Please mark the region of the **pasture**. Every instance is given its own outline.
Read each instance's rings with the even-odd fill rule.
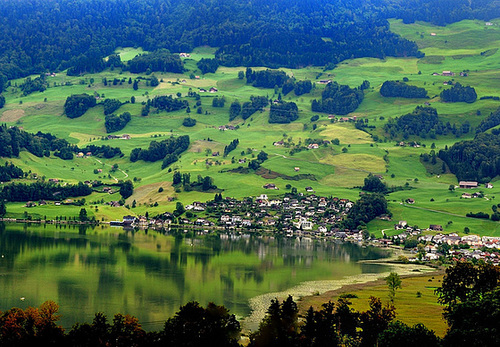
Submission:
[[[4,93],[7,103],[0,113],[0,121],[10,126],[18,126],[29,132],[49,132],[80,146],[91,144],[117,146],[125,153],[125,157],[111,159],[81,158],[65,161],[55,157],[40,159],[24,151],[19,158],[3,159],[46,178],[58,178],[71,183],[87,180],[101,180],[105,185],[128,179],[134,180],[135,193],[126,202],[131,209],[110,207],[100,202],[88,208],[97,218],[111,220],[126,214],[154,214],[173,210],[177,201],[184,203],[212,199],[215,193],[177,192],[171,187],[173,170],[191,173],[192,178],[209,175],[224,195],[239,198],[266,193],[271,196],[286,193],[289,185],[305,193],[305,187],[311,186],[317,194],[357,199],[364,179],[369,173],[382,175],[389,186],[408,186],[409,190],[397,191],[387,197],[394,220],[390,222],[375,220],[368,225],[369,231],[375,233],[391,228],[396,220],[406,220],[413,225],[444,224],[446,231],[462,233],[466,226],[474,233],[500,235],[496,222],[466,218],[465,214],[470,211],[491,213],[491,206],[500,192],[500,183],[479,199],[460,199],[462,190],[448,191],[449,184],[458,184],[455,175],[430,175],[420,161],[420,154],[428,153],[433,142],[437,151],[460,140],[473,138],[474,132],[462,137],[442,136],[435,139],[409,138],[421,142],[420,148],[396,146],[396,140],[388,138],[383,129],[387,120],[410,112],[425,102],[436,108],[442,121],[459,124],[467,120],[473,128],[492,111],[500,106],[500,102],[493,100],[478,100],[472,104],[440,102],[439,96],[445,81],[453,80],[475,88],[479,96],[500,96],[500,54],[498,48],[500,21],[487,28],[481,21],[465,21],[445,27],[438,27],[422,23],[407,25],[393,19],[390,26],[396,33],[415,41],[426,55],[422,58],[353,59],[339,63],[336,69],[325,71],[320,67],[283,70],[297,79],[328,79],[355,87],[367,79],[372,86],[365,91],[365,99],[354,113],[347,115],[367,120],[372,129],[366,132],[355,128],[352,122],[332,122],[326,114],[318,114],[319,120],[312,122],[311,100],[320,98],[325,86],[315,83],[311,93],[297,96],[292,92],[282,96],[284,100],[296,102],[299,109],[299,119],[289,124],[268,124],[269,107],[245,120],[238,117],[229,123],[229,105],[234,101],[246,102],[252,95],[277,99],[274,89],[256,88],[237,78],[243,67],[220,67],[215,73],[201,74],[195,63],[200,59],[214,57],[215,47],[200,47],[184,60],[186,71],[182,74],[154,72],[160,83],[156,88],[145,82],[149,76],[116,69],[75,77],[62,73],[46,78],[50,81],[48,90],[23,96],[18,87],[22,79],[12,81],[12,86]],[[130,140],[106,140],[103,107],[98,105],[77,119],[69,119],[63,113],[63,105],[67,96],[78,93],[96,94],[101,98],[115,98],[124,103],[115,113],[131,112],[132,119],[125,128],[114,134],[130,134]],[[190,135],[191,146],[170,169],[161,170],[161,163],[131,162],[128,157],[133,148],[147,148],[150,142],[181,135]],[[385,80],[401,80],[406,77],[409,83],[428,90],[429,99],[383,98],[378,91]],[[189,102],[192,111],[154,112],[141,117],[142,104],[158,95],[174,95],[178,93]],[[267,179],[254,173],[245,174],[229,172],[253,160],[262,149],[270,157],[262,166],[280,175],[276,178]],[[316,149],[305,149],[292,155],[289,150],[296,145],[304,146],[307,139],[321,141],[338,139],[341,145],[327,144]],[[53,206],[41,207],[30,208],[29,214],[59,216],[62,210]],[[139,48],[123,48],[117,51],[124,62],[144,52]],[[239,139],[239,145],[228,157],[214,156],[215,151],[221,153],[233,139]],[[25,212],[21,204],[8,204],[8,215],[19,216]],[[119,200],[119,196],[105,196],[95,193],[86,202]],[[213,97],[223,97],[227,100],[223,108],[212,107]],[[185,117],[195,118],[198,123],[189,129],[181,125]],[[78,215],[79,207],[64,206],[64,213]],[[128,79],[141,78],[138,90],[134,91]],[[275,183],[280,189],[272,192],[262,188],[267,183]],[[308,173],[309,179],[293,180],[284,178]],[[218,93],[203,93],[198,90],[217,87]],[[445,69],[455,72],[454,77],[440,75]],[[218,130],[222,125],[233,125],[235,130]],[[403,204],[406,198],[416,199],[413,206]],[[187,96],[190,91],[199,93],[199,100]],[[276,141],[284,141],[288,146],[274,146]],[[116,163],[121,171],[109,172]],[[459,76],[461,71],[467,71],[468,77]],[[103,83],[104,78],[118,83]],[[95,174],[94,169],[102,169],[102,173]],[[191,73],[201,78],[190,79]],[[197,113],[196,101],[202,109]],[[130,207],[135,199],[136,208]],[[129,102],[133,95],[135,104]]]

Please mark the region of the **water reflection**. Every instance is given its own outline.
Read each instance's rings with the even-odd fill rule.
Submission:
[[[48,299],[60,303],[64,326],[69,329],[74,322],[91,321],[95,312],[103,311],[110,316],[119,312],[138,316],[146,329],[161,329],[163,322],[188,301],[196,300],[205,305],[210,301],[225,305],[234,313],[241,317],[249,314],[248,302],[250,298],[269,292],[283,291],[305,281],[341,279],[343,276],[382,272],[386,269],[380,265],[358,264],[357,260],[381,258],[387,254],[378,249],[362,248],[355,245],[301,239],[285,239],[244,235],[198,236],[177,231],[168,236],[151,230],[148,232],[99,227],[86,229],[74,226],[0,224],[0,289],[3,293],[0,299],[0,311],[15,306],[21,307],[36,306]],[[22,303],[20,297],[27,298]]]

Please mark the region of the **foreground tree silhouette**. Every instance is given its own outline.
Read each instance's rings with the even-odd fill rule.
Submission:
[[[229,314],[229,311],[223,306],[219,306],[209,302],[206,309],[202,307],[196,302],[190,302],[181,307],[174,317],[167,320],[164,330],[160,338],[162,345],[173,346],[194,346],[217,346],[224,347],[239,346],[238,342],[241,329],[239,324],[234,315]]]
[[[271,300],[271,304],[268,309],[266,317],[261,322],[258,330],[250,337],[251,341],[249,346],[261,347],[265,346],[282,347],[292,347],[298,345],[298,309],[297,305],[293,300],[292,296],[288,296],[288,298],[281,303],[276,299]]]

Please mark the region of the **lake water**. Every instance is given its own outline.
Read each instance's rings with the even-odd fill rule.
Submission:
[[[18,307],[38,306],[46,300],[52,300],[60,304],[61,323],[67,330],[76,322],[91,322],[95,312],[105,312],[110,322],[115,313],[125,313],[137,316],[146,330],[160,330],[163,326],[163,322],[177,311],[181,305],[194,300],[204,305],[211,301],[225,306],[240,319],[250,314],[249,300],[266,293],[282,292],[308,281],[339,280],[348,276],[386,272],[388,267],[382,265],[358,263],[359,260],[378,259],[388,255],[381,249],[359,247],[355,245],[304,239],[300,240],[253,236],[209,235],[197,236],[180,232],[178,236],[166,235],[153,231],[125,231],[121,228],[99,227],[84,230],[70,226],[6,224],[0,224],[0,310]]]

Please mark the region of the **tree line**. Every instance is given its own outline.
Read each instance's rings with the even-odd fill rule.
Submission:
[[[443,316],[449,327],[443,339],[436,336],[434,332],[421,323],[411,326],[395,319],[397,311],[392,300],[384,304],[380,298],[370,297],[367,309],[363,311],[354,310],[350,299],[357,295],[347,293],[339,296],[336,301],[330,301],[317,308],[310,307],[302,318],[299,314],[298,306],[291,295],[284,299],[273,298],[257,330],[249,335],[249,347],[302,347],[347,346],[372,347],[377,346],[394,347],[403,345],[408,347],[497,346],[500,342],[500,330],[497,320],[500,309],[500,272],[498,267],[483,263],[475,265],[467,262],[456,262],[447,268],[441,286],[436,291],[438,302],[445,306]],[[112,322],[102,312],[96,313],[91,323],[76,323],[66,332],[59,324],[58,305],[50,300],[36,308],[30,307],[26,309],[12,308],[0,314],[0,344],[7,346],[47,345],[56,346],[177,346],[181,347],[196,346],[240,347],[241,324],[225,307],[210,303],[205,307],[194,301],[181,306],[174,316],[166,320],[162,330],[146,332],[136,317],[119,313],[114,315]],[[392,272],[386,279],[390,295],[394,296],[396,289],[401,287],[401,278]]]
[[[119,147],[89,145],[83,148],[71,144],[67,141],[59,138],[49,133],[38,132],[35,134],[27,132],[16,127],[7,127],[5,124],[0,126],[0,157],[8,157],[6,158],[18,157],[21,151],[25,150],[38,157],[50,157],[52,151],[54,155],[66,160],[73,159],[74,153],[85,152],[91,152],[93,156],[111,158],[115,156],[124,156]]]
[[[77,197],[90,195],[92,191],[91,187],[81,182],[72,186],[71,184],[62,185],[51,182],[45,182],[39,181],[31,184],[19,183],[12,183],[4,186],[0,193],[0,197],[8,201],[17,202],[21,202],[45,200],[63,200],[70,197]]]
[[[196,181],[191,181],[191,173],[182,173],[178,171],[174,171],[172,182],[174,187],[178,188],[182,187],[186,192],[195,190],[196,191],[200,191],[205,192],[214,189],[218,189],[214,182],[213,178],[208,175],[204,177],[198,174]]]

